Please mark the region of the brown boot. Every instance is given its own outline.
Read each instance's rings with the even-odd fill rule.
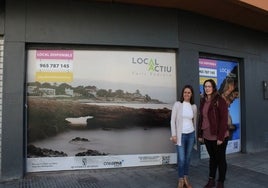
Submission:
[[[184,176],[184,183],[186,188],[192,188],[192,186],[191,186],[189,181],[188,176]]]
[[[204,187],[205,188],[213,188],[216,184],[215,185],[215,180],[213,178],[209,178],[208,182],[207,183]]]
[[[184,188],[184,178],[179,178],[178,187],[176,188]]]
[[[216,188],[224,188],[224,183],[219,181],[218,180]]]

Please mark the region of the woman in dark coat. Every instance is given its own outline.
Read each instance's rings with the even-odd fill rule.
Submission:
[[[204,143],[208,152],[209,156],[209,176],[208,183],[203,188],[211,188],[216,185],[215,181],[217,169],[219,174],[216,188],[223,188],[227,169],[226,154],[226,149],[228,141],[229,132],[228,131],[228,106],[225,100],[218,94],[216,84],[213,79],[209,79],[204,82],[203,87],[204,91],[204,95],[201,99],[200,104],[200,111],[198,127],[198,138],[199,142]]]

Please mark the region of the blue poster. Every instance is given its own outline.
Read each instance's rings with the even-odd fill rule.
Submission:
[[[230,135],[227,149],[227,153],[232,153],[240,151],[240,112],[239,83],[239,79],[238,70],[239,66],[238,62],[222,60],[209,59],[199,58],[199,66],[200,88],[200,95],[204,94],[203,93],[203,84],[206,79],[212,79],[216,82],[218,91],[220,94],[226,101],[229,106],[229,118],[228,122]],[[205,150],[204,146],[201,145],[201,159],[202,157],[202,150]]]

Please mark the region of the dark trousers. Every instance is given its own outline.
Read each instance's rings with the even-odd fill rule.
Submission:
[[[221,145],[217,145],[217,141],[206,140],[205,138],[204,142],[205,140],[205,145],[209,155],[209,177],[211,177],[215,179],[217,170],[218,169],[219,174],[218,181],[224,182],[226,174],[227,169],[226,154],[226,149],[228,141],[228,139],[227,137]]]

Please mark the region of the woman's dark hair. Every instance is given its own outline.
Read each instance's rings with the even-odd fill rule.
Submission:
[[[208,79],[204,81],[203,86],[203,93],[205,98],[207,95],[205,92],[205,84],[208,82],[210,82],[212,86],[213,90],[212,95],[213,97],[217,92],[217,87],[215,81],[212,79]]]
[[[190,104],[194,104],[194,91],[192,86],[190,85],[185,85],[182,90],[180,100],[180,102],[183,102],[184,100],[183,96],[184,90],[188,88],[189,89],[191,90],[192,94],[191,98],[190,99]]]

